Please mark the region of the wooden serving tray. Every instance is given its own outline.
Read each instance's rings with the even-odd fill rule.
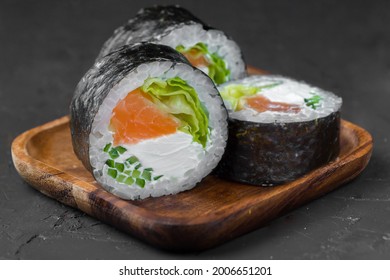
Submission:
[[[12,143],[12,155],[15,167],[21,176],[30,184],[42,193],[129,233],[153,245],[166,249],[178,251],[198,251],[212,247],[256,229],[279,216],[329,192],[358,176],[369,162],[373,145],[371,135],[360,127],[344,120],[341,123],[341,151],[339,157],[334,161],[313,171],[293,182],[275,187],[258,187],[221,180],[211,175],[207,177],[194,189],[173,195],[136,201],[123,200],[107,192],[99,186],[91,175],[83,166],[73,153],[69,125],[69,117],[66,116],[30,130],[18,136]]]

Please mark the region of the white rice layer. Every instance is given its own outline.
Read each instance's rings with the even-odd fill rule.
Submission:
[[[340,110],[342,103],[342,99],[332,93],[310,85],[304,82],[297,81],[289,78],[275,75],[258,75],[248,77],[240,80],[232,81],[219,86],[218,88],[221,92],[227,85],[243,85],[253,87],[259,87],[281,83],[276,86],[259,90],[256,94],[263,96],[273,102],[280,102],[299,106],[300,110],[298,113],[288,112],[267,111],[263,112],[259,112],[249,107],[244,107],[242,110],[234,111],[229,101],[223,100],[229,112],[229,118],[246,121],[265,123],[282,122],[286,123],[308,121],[324,117],[329,115],[334,112]],[[306,105],[305,99],[312,98],[315,94],[321,98],[315,109]]]
[[[246,76],[245,64],[244,63],[239,46],[232,40],[226,37],[223,32],[216,30],[209,30],[207,31],[203,29],[202,25],[198,24],[191,25],[184,25],[181,27],[173,30],[166,35],[158,37],[153,42],[169,46],[175,49],[178,45],[182,45],[186,48],[192,47],[198,43],[201,42],[206,44],[210,53],[217,53],[225,62],[230,72],[230,80],[240,79]]]
[[[218,93],[209,78],[196,69],[184,64],[174,64],[170,62],[153,62],[141,65],[131,72],[116,85],[111,90],[104,101],[95,117],[89,139],[90,143],[89,150],[90,160],[95,178],[105,189],[118,196],[125,199],[142,199],[150,196],[154,197],[177,193],[191,188],[215,168],[222,156],[226,145],[227,133],[226,123],[227,115],[226,111],[222,109]],[[105,163],[109,158],[108,153],[103,151],[106,144],[113,142],[113,133],[108,129],[113,110],[118,102],[126,97],[128,93],[142,86],[145,80],[151,77],[158,77],[164,79],[179,77],[187,82],[198,94],[200,101],[208,108],[209,118],[209,140],[204,149],[200,144],[190,141],[187,134],[180,132],[159,138],[146,140],[133,145],[121,144],[127,151],[114,161],[121,162],[132,156],[136,156],[142,164],[141,172],[144,168],[153,168],[154,175],[164,175],[159,180],[147,181],[143,188],[135,184],[129,185],[118,182],[107,174],[108,167]]]

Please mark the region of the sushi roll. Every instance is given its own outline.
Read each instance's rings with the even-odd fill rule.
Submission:
[[[222,31],[212,28],[206,25],[188,11],[178,6],[155,6],[140,10],[136,16],[132,18],[124,25],[116,29],[113,35],[106,41],[101,50],[98,59],[106,55],[117,48],[127,44],[145,41],[169,46],[184,54],[193,66],[197,67],[208,75],[217,84],[221,84],[228,81],[242,78],[247,75],[241,51],[237,44]]]
[[[282,184],[296,179],[310,171],[336,158],[339,152],[340,109],[343,101],[334,94],[293,79],[272,75],[260,75],[246,78],[222,85],[219,89],[229,113],[229,135],[226,151],[216,171],[220,177],[240,182],[264,186],[270,186]]]
[[[74,152],[88,170],[91,171],[96,181],[108,191],[124,199],[140,199],[178,193],[192,188],[216,167],[224,152],[227,136],[227,113],[222,100],[212,80],[201,71],[190,65],[184,56],[167,46],[147,43],[124,46],[101,59],[86,73],[77,86],[70,107],[71,119],[70,123]]]

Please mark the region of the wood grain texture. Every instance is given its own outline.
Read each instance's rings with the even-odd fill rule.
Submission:
[[[372,137],[367,131],[345,120],[341,121],[341,152],[336,160],[311,172],[297,180],[290,183],[270,188],[258,187],[221,180],[211,175],[207,177],[194,189],[174,195],[135,201],[126,201],[112,195],[101,188],[73,153],[69,128],[69,118],[66,116],[30,130],[18,136],[12,144],[12,155],[15,167],[21,176],[36,189],[48,196],[97,218],[147,242],[161,248],[178,251],[199,251],[218,245],[262,226],[271,220],[287,212],[329,192],[358,176],[367,165],[372,152]]]

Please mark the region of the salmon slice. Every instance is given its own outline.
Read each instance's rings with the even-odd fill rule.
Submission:
[[[171,115],[162,111],[151,101],[151,97],[138,88],[127,95],[124,99],[119,102],[113,110],[112,116],[110,122],[110,127],[113,132],[114,130],[114,145],[123,144],[134,144],[143,140],[159,137],[177,132],[180,122]]]
[[[201,66],[207,67],[209,64],[208,60],[205,58],[204,54],[199,51],[195,49],[193,49],[186,52],[182,53],[194,67],[203,67]]]
[[[281,102],[274,102],[263,96],[259,95],[252,97],[246,99],[247,105],[251,108],[259,112],[271,111],[282,112],[290,112],[297,113],[301,111],[300,106],[298,105]]]

